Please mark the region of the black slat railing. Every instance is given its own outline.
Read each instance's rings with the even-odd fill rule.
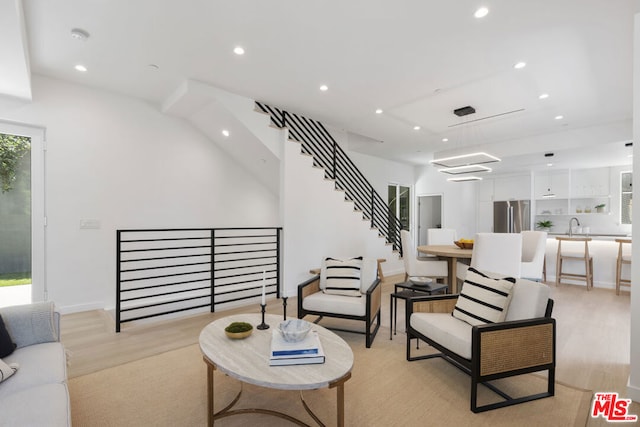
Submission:
[[[213,312],[226,304],[259,297],[262,292],[263,277],[266,285],[266,294],[280,296],[280,257],[282,227],[265,228],[210,228],[117,230],[116,259],[117,264],[116,321],[116,332],[120,332],[123,323],[207,307]]]
[[[256,106],[263,112],[269,114],[273,125],[279,128],[287,127],[289,131],[289,138],[301,143],[303,152],[312,156],[314,165],[321,167],[325,170],[325,177],[334,180],[336,188],[345,192],[345,199],[353,201],[356,209],[362,211],[363,215],[387,242],[393,245],[393,249],[401,252],[400,233],[402,226],[400,221],[384,200],[375,190],[362,173],[321,123],[256,101]]]

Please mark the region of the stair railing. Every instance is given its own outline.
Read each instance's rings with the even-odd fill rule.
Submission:
[[[356,209],[362,212],[364,218],[370,221],[371,228],[376,228],[381,236],[401,254],[400,231],[403,227],[393,211],[369,182],[323,125],[319,122],[257,101],[256,106],[263,112],[270,115],[271,123],[278,128],[288,128],[290,139],[301,143],[303,152],[313,157],[314,166],[322,167],[325,172],[325,177],[334,180],[336,189],[344,191],[346,200],[353,201]]]
[[[238,302],[260,298],[264,286],[265,294],[280,297],[281,279],[281,227],[245,227],[238,228],[129,229],[116,230],[116,332],[120,332],[123,323],[207,308],[214,313],[218,307],[231,307]]]

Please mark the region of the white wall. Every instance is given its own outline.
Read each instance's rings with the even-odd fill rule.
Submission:
[[[413,166],[351,151],[347,151],[348,156],[353,160],[356,165],[369,181],[374,188],[381,196],[383,200],[388,201],[388,184],[397,184],[410,187],[411,195],[411,204],[410,208],[411,222],[410,226],[411,230],[417,229],[417,197],[415,187],[415,170]],[[399,274],[404,272],[404,268],[402,260],[398,259],[388,259],[382,266],[385,275]]]
[[[476,232],[476,182],[447,182],[447,176],[438,172],[433,166],[427,165],[420,167],[416,167],[416,195],[433,194],[443,194],[442,202],[443,208],[442,227],[456,229],[458,238],[473,238]]]
[[[630,398],[637,402],[640,402],[640,294],[637,290],[631,293],[630,324],[630,373],[628,391]],[[633,148],[634,156],[634,163],[640,162],[640,111],[640,14],[636,14],[634,18],[634,59],[633,66],[634,70],[633,74],[634,78],[634,95],[633,132],[635,144]],[[632,277],[635,283],[640,276],[640,252],[637,248],[637,244],[640,240],[640,234],[639,227],[636,225],[633,238],[636,242],[636,250],[633,251],[632,258]],[[635,208],[632,214],[633,218],[632,221],[634,224],[640,224],[640,209]],[[636,187],[634,190],[634,199],[638,200],[640,197],[640,190]]]
[[[322,258],[327,256],[340,257],[363,256],[391,260],[393,256],[390,246],[385,246],[384,239],[379,237],[377,231],[370,229],[370,222],[363,220],[362,214],[354,211],[354,205],[344,201],[344,192],[334,191],[334,182],[324,179],[324,173],[322,169],[312,167],[312,157],[300,155],[300,144],[286,140],[283,148],[281,177],[282,181],[281,202],[282,221],[284,229],[284,283],[286,295],[296,295],[296,286],[310,277],[309,270],[320,266]]]
[[[48,223],[46,244],[48,297],[65,311],[113,307],[115,303],[115,230],[124,228],[181,227],[279,226],[278,199],[210,141],[183,120],[164,115],[144,101],[37,76],[33,82],[33,103],[21,103],[9,98],[0,98],[0,119],[43,125],[46,129],[47,141],[46,188]],[[95,219],[100,221],[100,230],[79,230],[80,219]],[[44,295],[34,295],[34,300],[44,299]]]

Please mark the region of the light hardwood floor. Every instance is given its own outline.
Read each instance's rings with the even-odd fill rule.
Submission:
[[[630,328],[629,319],[630,299],[627,291],[616,297],[615,291],[595,288],[588,292],[584,286],[561,285],[558,289],[552,284],[552,297],[555,302],[553,314],[557,321],[557,380],[574,387],[603,392],[610,391],[625,396],[629,372],[629,345]],[[172,320],[158,320],[144,324],[125,326],[119,334],[114,333],[114,321],[109,313],[102,311],[93,311],[64,315],[61,320],[62,341],[69,352],[69,377],[78,376],[196,343],[201,329],[214,319],[225,316],[232,312],[258,312],[260,306],[256,305],[223,312],[200,314]],[[393,290],[393,284],[402,281],[403,276],[390,276],[383,281],[382,326],[375,340],[389,339],[389,295]],[[404,340],[404,306],[399,302],[398,319],[398,333],[393,339]],[[281,302],[269,300],[267,311],[275,314],[282,313]],[[296,308],[294,298],[289,298],[288,316],[295,316]],[[588,426],[608,425],[603,419],[589,421]],[[633,403],[630,413],[640,415],[640,404]],[[375,342],[369,351],[375,351]],[[397,356],[404,358],[404,353]]]

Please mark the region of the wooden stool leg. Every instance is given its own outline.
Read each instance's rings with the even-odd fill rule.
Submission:
[[[619,295],[620,293],[620,286],[621,266],[621,261],[619,256],[616,263],[616,295]]]
[[[555,283],[556,287],[558,287],[560,283],[560,276],[562,269],[561,244],[561,242],[558,242],[557,254],[556,265],[556,279]]]
[[[621,270],[622,264],[622,244],[623,243],[619,242],[619,247],[617,259],[616,264],[616,295],[619,295],[620,293]]]

